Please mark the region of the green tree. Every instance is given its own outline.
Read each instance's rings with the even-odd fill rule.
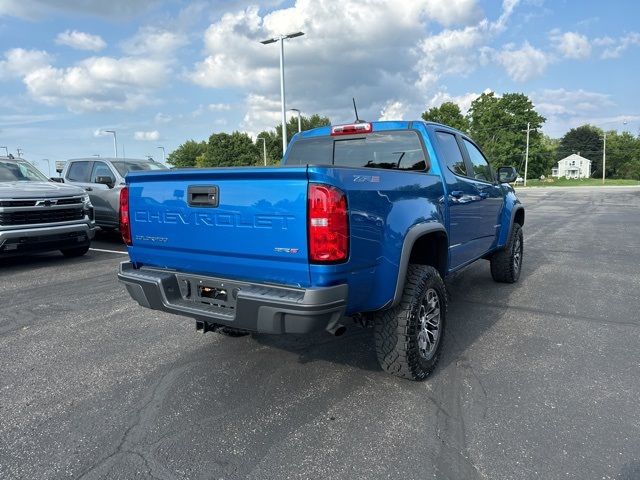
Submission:
[[[568,131],[561,139],[557,151],[557,161],[572,154],[577,154],[592,161],[592,167],[591,172],[594,177],[602,176],[603,131],[595,126],[589,125],[583,125]]]
[[[609,131],[607,135],[606,166],[606,178],[638,178],[637,172],[640,167],[640,139],[635,138],[630,132],[624,132],[619,134],[615,131]]]
[[[207,146],[206,142],[197,142],[193,140],[188,140],[168,155],[166,162],[176,167],[195,167],[197,159],[199,156],[203,155],[206,150]]]
[[[197,167],[203,167],[244,166],[256,165],[259,161],[260,155],[258,148],[247,134],[236,131],[230,134],[224,133],[215,133],[210,136],[207,145],[205,153],[197,159]]]
[[[469,129],[469,121],[462,113],[458,105],[452,102],[444,102],[438,107],[434,107],[422,113],[422,118],[426,121],[430,121],[443,124],[457,129],[466,133]]]
[[[261,132],[257,137],[266,138],[267,152],[267,162],[270,166],[279,164],[282,158],[282,124],[280,123],[275,128],[275,130]],[[330,118],[314,114],[309,117],[301,116],[301,129],[304,131],[319,127],[331,125]],[[298,123],[297,116],[293,115],[287,122],[287,138],[289,143],[294,135],[298,132]],[[262,141],[256,141],[260,151],[260,157],[262,160]]]
[[[551,160],[545,153],[540,128],[546,119],[535,111],[534,105],[526,95],[519,93],[507,93],[500,97],[496,97],[494,92],[484,93],[472,102],[468,115],[470,136],[478,143],[494,168],[504,165],[512,165],[517,167],[520,173],[524,174],[524,161],[526,142],[526,133],[527,123],[530,123],[529,162],[528,177],[533,178],[550,173],[550,164]]]

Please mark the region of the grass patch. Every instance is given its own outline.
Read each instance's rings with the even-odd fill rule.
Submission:
[[[527,180],[527,187],[550,187],[557,186],[561,187],[574,186],[603,186],[602,179],[591,178],[581,179],[551,178],[545,180],[531,179]],[[640,180],[626,179],[605,179],[604,186],[635,186],[640,185]],[[515,187],[518,188],[522,186],[522,185]]]

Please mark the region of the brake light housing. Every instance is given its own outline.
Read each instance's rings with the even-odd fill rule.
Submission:
[[[322,184],[310,184],[308,188],[308,234],[309,258],[311,263],[327,264],[345,262],[349,256],[349,230],[347,201],[345,193],[336,187]]]
[[[129,188],[126,186],[121,189],[119,199],[119,229],[124,243],[128,246],[132,246],[129,204]]]
[[[371,123],[366,122],[357,123],[333,126],[331,129],[331,136],[347,135],[360,134],[367,134],[373,132],[373,127]]]

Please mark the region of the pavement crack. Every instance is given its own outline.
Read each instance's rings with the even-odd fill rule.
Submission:
[[[189,366],[189,363],[178,368],[172,368],[161,376],[150,393],[146,395],[145,399],[141,407],[136,410],[136,420],[126,429],[117,446],[113,452],[85,470],[78,475],[77,480],[88,478],[92,473],[112,467],[115,461],[115,458],[122,454],[129,453],[137,455],[143,458],[146,465],[150,468],[149,462],[143,454],[135,450],[135,446],[137,445],[143,434],[143,428],[156,414],[162,400],[172,385]]]

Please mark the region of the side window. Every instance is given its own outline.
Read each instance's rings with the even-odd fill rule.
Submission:
[[[109,167],[105,163],[101,162],[94,162],[93,170],[91,176],[91,183],[97,183],[97,177],[103,176],[106,177],[110,177],[114,182],[115,180],[114,175]]]
[[[444,154],[444,160],[450,171],[457,175],[463,176],[467,176],[467,169],[463,157],[456,139],[453,134],[445,132],[436,132],[436,136],[439,144]]]
[[[67,179],[71,181],[84,182],[89,182],[90,172],[90,166],[91,162],[85,161],[79,161],[77,162],[72,162],[67,173]]]
[[[486,159],[477,147],[472,143],[465,139],[464,138],[464,143],[468,152],[473,168],[473,173],[472,177],[476,179],[489,182],[493,182],[494,178],[490,167]]]

